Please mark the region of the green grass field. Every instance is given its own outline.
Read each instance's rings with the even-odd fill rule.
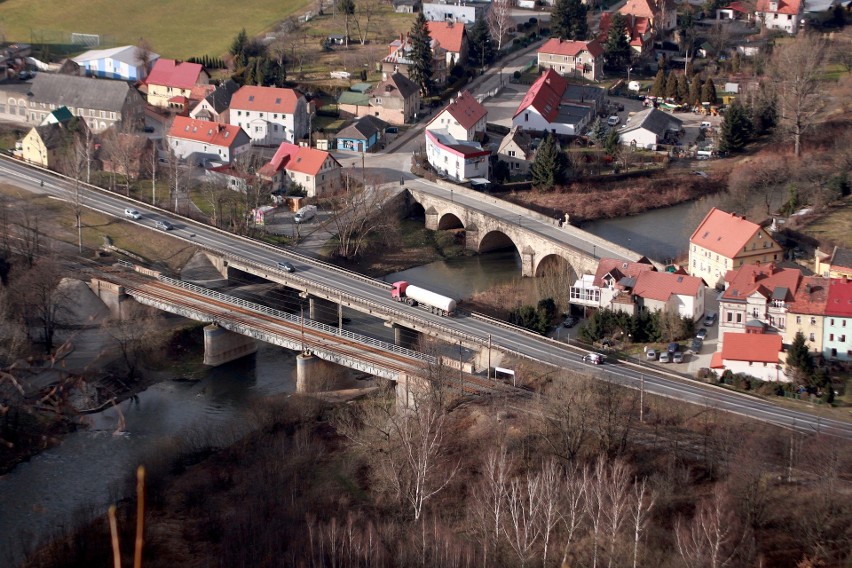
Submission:
[[[147,38],[155,52],[165,57],[183,59],[206,54],[220,56],[225,54],[233,38],[244,27],[251,37],[271,29],[276,23],[294,14],[301,14],[312,4],[311,0],[249,0],[237,4],[224,0],[185,0],[178,2],[167,0],[126,0],[119,2],[112,0],[77,0],[71,4],[58,0],[7,0],[0,4],[0,26],[8,41],[39,43],[43,41],[56,42],[57,32],[103,34],[118,45],[136,43],[140,37]]]

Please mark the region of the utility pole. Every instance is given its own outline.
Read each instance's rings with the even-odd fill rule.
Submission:
[[[644,423],[644,375],[640,373],[640,423]]]
[[[488,334],[488,367],[487,372],[489,380],[491,377],[491,344],[492,338],[491,334]]]
[[[339,294],[338,313],[338,317],[339,333],[342,334],[343,317],[342,298],[342,293]]]

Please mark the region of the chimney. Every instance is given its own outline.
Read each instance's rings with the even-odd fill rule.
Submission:
[[[805,292],[808,294],[812,293],[811,292],[811,285],[808,283],[806,283],[805,286]]]

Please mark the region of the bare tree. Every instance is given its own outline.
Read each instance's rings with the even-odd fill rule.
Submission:
[[[42,254],[42,250],[44,246],[42,242],[42,233],[40,229],[39,222],[40,216],[39,212],[34,210],[30,203],[27,203],[18,208],[15,226],[16,239],[13,240],[17,245],[17,253],[23,257],[29,267],[33,267],[37,259]]]
[[[821,76],[823,72],[822,66],[829,50],[829,45],[823,38],[815,33],[799,34],[794,41],[776,47],[770,64],[769,73],[778,91],[779,121],[781,126],[793,142],[795,157],[801,156],[801,138],[813,125],[820,114],[825,104],[822,88]]]
[[[544,439],[553,455],[567,462],[574,461],[585,447],[592,435],[591,410],[592,403],[591,382],[587,378],[580,376],[570,377],[572,384],[570,388],[560,388],[554,389],[541,399],[538,426],[538,433]]]
[[[144,67],[146,75],[150,69],[152,60],[154,54],[150,42],[143,37],[140,37],[136,45],[135,54],[136,60],[140,62]]]
[[[534,557],[534,548],[541,534],[542,525],[540,519],[542,510],[541,487],[541,479],[540,475],[528,472],[526,476],[512,481],[507,494],[507,514],[504,531],[510,545],[518,557],[521,566],[524,567]]]
[[[104,326],[109,334],[115,341],[119,352],[127,370],[127,377],[132,380],[136,378],[139,367],[146,354],[150,352],[152,345],[152,335],[155,331],[154,321],[151,314],[146,307],[141,306],[119,319],[104,322]]]
[[[551,458],[543,465],[540,475],[540,488],[541,510],[540,518],[542,545],[542,567],[547,568],[548,554],[552,536],[560,522],[562,515],[564,482],[564,477],[560,467],[556,460]]]
[[[146,152],[149,147],[150,143],[146,137],[118,131],[114,129],[109,129],[102,138],[102,149],[108,161],[108,165],[104,163],[104,168],[109,169],[112,173],[121,175],[124,182],[125,195],[129,197],[131,185],[136,181],[143,162],[148,162]]]
[[[15,306],[17,307],[19,315],[28,327],[32,324],[40,329],[40,339],[44,344],[46,352],[51,352],[54,345],[54,338],[69,300],[67,292],[59,285],[63,276],[61,268],[57,261],[50,257],[42,257],[13,284]]]
[[[486,17],[487,25],[491,36],[496,43],[496,49],[498,53],[502,49],[504,40],[507,36],[509,31],[514,25],[514,21],[511,14],[513,5],[511,0],[494,0],[491,4]]]
[[[645,479],[640,482],[634,482],[633,489],[633,503],[630,511],[631,517],[631,527],[633,531],[633,540],[632,567],[637,568],[639,565],[639,546],[642,535],[647,525],[649,518],[649,514],[655,503],[655,498],[652,492],[647,489],[647,483]]]
[[[608,560],[608,568],[612,567],[616,554],[616,543],[623,524],[626,520],[629,512],[630,484],[631,480],[627,465],[621,460],[617,459],[609,464],[607,475],[602,479],[598,479],[598,486],[606,492],[607,507],[603,510],[606,521],[606,530],[609,541]]]
[[[501,444],[498,448],[493,448],[487,453],[483,465],[483,475],[481,481],[473,491],[472,495],[483,536],[483,565],[488,565],[489,552],[496,554],[503,522],[505,504],[509,483],[509,474],[513,464],[507,453],[505,445]]]
[[[369,239],[378,233],[387,233],[394,225],[394,217],[387,209],[387,202],[390,196],[390,190],[377,179],[370,180],[365,176],[359,188],[356,182],[347,176],[345,180],[345,186],[340,192],[321,199],[323,207],[334,212],[331,219],[338,237],[337,255],[343,258],[352,259],[361,254]]]
[[[561,517],[565,542],[561,566],[567,566],[571,548],[575,540],[575,535],[584,522],[586,492],[587,486],[584,472],[578,468],[575,463],[566,471],[563,492],[563,506]]]
[[[357,10],[353,17],[360,43],[363,47],[367,42],[370,25],[373,18],[381,7],[381,0],[359,0]]]
[[[678,519],[675,526],[676,548],[687,568],[722,568],[732,563],[736,549],[735,536],[738,528],[734,518],[730,512],[726,496],[718,485],[710,498],[701,502],[691,524],[686,524],[682,518]]]
[[[83,136],[72,133],[68,140],[62,155],[62,168],[65,174],[74,180],[74,188],[69,202],[75,217],[75,224],[78,235],[78,250],[82,254],[82,222],[83,202],[80,185],[83,174],[89,169],[90,159],[90,147],[91,143],[89,135]],[[79,123],[79,127],[87,132],[90,132],[82,120]]]

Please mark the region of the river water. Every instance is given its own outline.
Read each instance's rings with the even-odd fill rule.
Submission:
[[[0,566],[14,566],[21,558],[21,542],[32,543],[71,521],[72,512],[80,506],[90,506],[104,513],[115,496],[114,488],[135,471],[140,462],[166,440],[196,431],[201,432],[219,428],[229,431],[250,427],[250,410],[259,399],[275,394],[295,391],[295,353],[260,342],[257,354],[220,367],[207,370],[201,380],[192,383],[167,381],[156,384],[138,395],[138,401],[124,401],[117,410],[112,408],[88,417],[92,426],[66,436],[60,445],[41,453],[0,479]],[[125,421],[124,433],[115,435],[120,413]]]

